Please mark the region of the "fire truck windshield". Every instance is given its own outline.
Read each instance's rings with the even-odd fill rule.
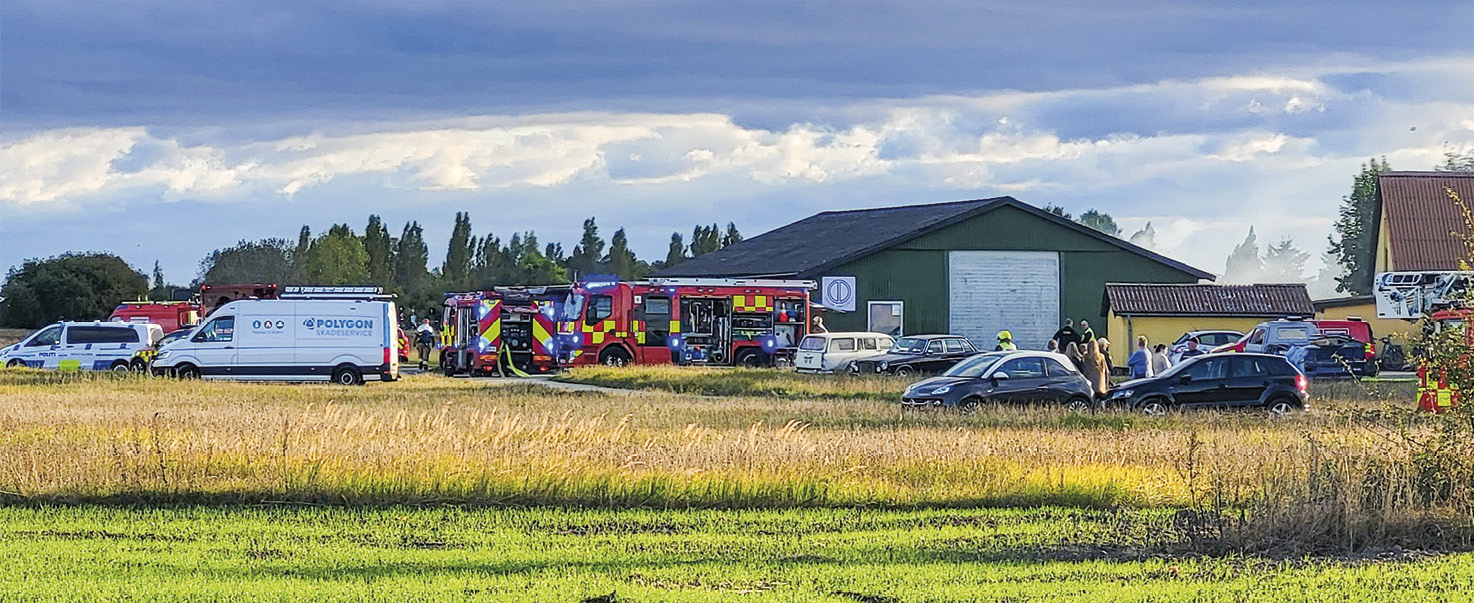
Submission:
[[[582,317],[583,309],[586,299],[584,294],[570,292],[559,301],[555,303],[555,313],[554,320],[558,322],[565,322],[576,321]]]

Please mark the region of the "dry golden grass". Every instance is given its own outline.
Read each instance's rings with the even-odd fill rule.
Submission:
[[[396,503],[445,501],[485,504],[563,504],[613,506],[959,506],[1023,504],[1116,505],[1187,505],[1210,489],[1246,500],[1288,469],[1302,468],[1325,446],[1391,459],[1379,432],[1361,426],[1362,405],[1281,420],[1251,413],[1200,413],[1148,420],[1125,414],[1073,415],[1054,408],[990,409],[973,418],[949,414],[903,415],[894,404],[867,400],[788,399],[777,397],[711,398],[651,392],[620,394],[561,392],[530,384],[449,379],[428,375],[361,387],[178,381],[105,375],[67,375],[19,370],[0,372],[0,494],[29,501]]]

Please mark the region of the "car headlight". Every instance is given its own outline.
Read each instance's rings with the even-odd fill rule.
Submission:
[[[170,356],[172,352],[168,350],[163,350],[156,353],[155,359],[161,360]]]
[[[944,385],[933,390],[931,393],[937,395],[944,394],[948,393],[952,388],[948,385]]]
[[[887,370],[889,366],[887,361],[883,361],[879,363],[879,371],[883,371]]]
[[[1119,390],[1112,394],[1111,398],[1114,399],[1127,398],[1131,397],[1134,393],[1134,391],[1129,389],[1124,390]]]

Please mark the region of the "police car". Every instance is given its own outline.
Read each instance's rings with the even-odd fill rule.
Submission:
[[[158,324],[111,322],[61,322],[43,328],[20,342],[0,350],[0,363],[9,368],[22,367],[67,370],[129,370],[131,361],[139,350],[151,348],[163,335],[162,329]]]

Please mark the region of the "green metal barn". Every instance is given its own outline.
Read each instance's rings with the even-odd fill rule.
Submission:
[[[1105,283],[1190,283],[1214,279],[1211,274],[1008,197],[999,198],[822,213],[657,272],[654,277],[756,277],[813,279],[821,284],[813,299],[852,311],[825,313],[829,330],[870,330],[903,334],[956,333],[989,347],[998,330],[1009,329],[1021,347],[1041,349],[1065,317],[1089,320],[1099,336],[1105,334],[1104,302]]]

